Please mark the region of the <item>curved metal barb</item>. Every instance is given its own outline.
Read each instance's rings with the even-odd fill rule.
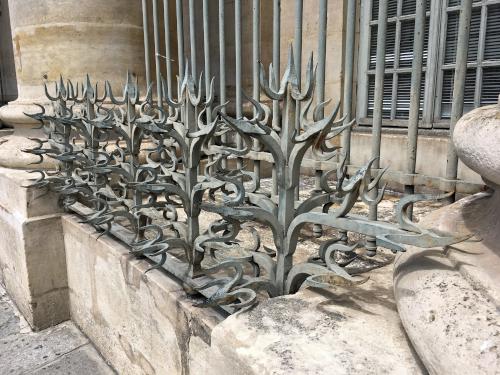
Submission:
[[[226,102],[214,108],[214,80],[206,94],[201,89],[202,74],[197,81],[190,73],[188,65],[174,95],[162,79],[160,85],[169,110],[153,101],[151,85],[142,98],[136,79],[129,73],[121,97],[116,97],[108,81],[101,94],[88,77],[82,85],[58,80],[53,94],[46,86],[47,97],[52,101],[50,112],[40,105],[41,112],[28,115],[37,120],[48,138],[34,140],[38,145],[26,151],[39,157],[39,164],[47,157],[60,161],[59,170],[53,173],[35,169],[32,186],[58,192],[64,208],[81,212],[83,221],[105,234],[129,233],[127,241],[133,254],[155,260],[152,268],[164,268],[207,297],[198,307],[222,306],[231,312],[251,306],[261,298],[296,292],[303,284],[317,287],[350,286],[366,281],[366,277],[351,276],[345,267],[363,246],[363,241],[348,244],[344,238],[327,238],[309,260],[295,265],[293,258],[301,228],[305,224],[319,224],[376,238],[377,244],[395,251],[405,251],[405,245],[427,247],[451,245],[463,239],[419,228],[408,216],[407,205],[433,197],[420,195],[403,198],[397,208],[398,225],[349,215],[357,201],[376,206],[383,199],[385,187],[377,189],[386,169],[372,170],[373,159],[350,177],[334,138],[353,125],[338,117],[339,104],[324,118],[319,115],[327,102],[313,106],[315,71],[312,56],[307,64],[305,84],[299,86],[291,50],[287,67],[278,88],[273,81],[274,73],[271,66],[268,81],[263,66],[259,72],[262,91],[271,99],[280,101],[283,109],[279,131],[271,126],[271,110],[263,103],[245,96],[254,108],[254,118],[235,118],[221,111]],[[261,190],[255,174],[244,169],[228,169],[222,160],[246,156],[251,150],[255,139],[273,156],[278,188],[277,200]],[[295,191],[299,184],[301,164],[308,150],[319,160],[329,160],[339,154],[342,160],[336,170],[326,172],[321,180],[321,191],[301,201],[295,200]],[[260,223],[271,230],[275,246],[264,246],[254,222]],[[204,212],[218,215],[205,231],[200,231],[199,218]],[[241,148],[221,139],[221,134],[239,134],[243,142]],[[241,231],[248,231],[253,239],[250,243],[240,243]],[[351,254],[346,262],[337,263],[335,254]],[[301,107],[299,127],[295,127],[297,105]],[[206,155],[212,155],[201,171]],[[330,182],[335,175],[336,184]]]

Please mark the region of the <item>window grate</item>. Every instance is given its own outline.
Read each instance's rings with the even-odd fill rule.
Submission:
[[[439,128],[448,127],[447,122],[450,118],[453,95],[455,64],[456,60],[461,0],[426,0],[427,11],[423,57],[423,70],[421,86],[420,116],[422,120],[420,126],[428,128],[433,127]],[[468,69],[466,74],[464,100],[464,113],[482,105],[496,103],[500,92],[500,0],[473,0],[468,50]],[[413,53],[416,0],[388,0],[388,19],[386,36],[385,77],[383,96],[383,126],[404,126],[405,122],[391,121],[408,119],[409,115],[411,79],[411,70],[414,59]],[[367,24],[361,35],[365,42],[367,56],[365,61],[360,61],[360,69],[365,72],[367,78],[359,80],[358,95],[362,99],[358,101],[358,118],[373,117],[377,38],[379,0],[362,0],[368,13],[363,15]]]

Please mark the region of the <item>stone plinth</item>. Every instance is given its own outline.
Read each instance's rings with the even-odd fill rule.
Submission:
[[[419,366],[402,329],[395,307],[389,274],[383,270],[372,273],[372,280],[355,290],[314,291],[304,290],[295,295],[264,301],[252,309],[226,318],[215,310],[195,308],[193,299],[187,296],[179,283],[159,270],[145,271],[151,266],[149,262],[132,257],[127,248],[110,237],[97,238],[99,234],[90,226],[80,224],[77,217],[69,215],[62,218],[66,251],[70,295],[71,317],[120,374],[216,374],[220,375],[247,374],[251,375],[276,374],[339,374],[380,372],[403,374],[420,374],[424,372]]]
[[[68,294],[63,240],[59,209],[57,203],[57,198],[52,194],[43,195],[41,190],[21,187],[28,183],[25,179],[35,177],[25,172],[0,168],[0,277],[8,292],[32,328],[38,330],[57,324],[69,318]]]
[[[60,75],[75,82],[82,81],[87,73],[91,76],[92,80],[102,82],[109,80],[115,88],[119,90],[128,70],[138,75],[143,83],[144,62],[141,6],[140,2],[133,0],[94,0],[86,1],[68,0],[64,1],[54,0],[10,0],[9,5],[18,89],[18,99],[6,106],[0,108],[0,118],[5,124],[17,126],[35,123],[22,112],[34,113],[40,111],[32,103],[47,103],[43,87],[43,82],[52,82],[58,79]],[[48,85],[53,91],[53,84]]]
[[[433,213],[422,221],[421,225],[441,231],[456,234],[476,233],[474,238],[446,249],[422,249],[410,248],[408,252],[398,258],[395,269],[395,293],[401,320],[417,352],[428,370],[433,374],[497,374],[500,367],[500,317],[498,311],[500,304],[500,261],[498,247],[500,240],[500,220],[487,222],[480,219],[487,216],[500,202],[499,196],[493,198],[483,194],[478,194],[459,201]]]

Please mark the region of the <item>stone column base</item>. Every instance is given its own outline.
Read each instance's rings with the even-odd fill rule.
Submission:
[[[32,104],[34,102],[42,104],[48,100],[45,98],[41,98],[38,100],[34,100],[31,102],[13,101],[4,106],[0,107],[0,120],[3,124],[8,126],[15,127],[20,126],[29,128],[30,126],[39,124],[35,120],[25,115],[25,113],[36,113],[40,112],[40,108]]]

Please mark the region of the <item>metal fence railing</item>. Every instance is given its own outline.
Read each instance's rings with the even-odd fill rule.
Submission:
[[[262,94],[259,84],[259,63],[262,59],[261,53],[262,41],[272,40],[272,64],[277,82],[283,63],[280,59],[283,49],[288,49],[289,45],[283,45],[280,37],[282,32],[281,7],[293,7],[295,13],[293,47],[299,86],[304,73],[301,64],[303,38],[308,38],[308,46],[312,42],[309,35],[303,36],[304,12],[304,1],[284,2],[274,0],[272,4],[272,17],[266,17],[266,26],[261,23],[261,8],[265,5],[258,0],[246,0],[229,2],[231,13],[227,9],[226,1],[203,1],[203,6],[194,1],[143,0],[144,23],[150,26],[144,28],[146,76],[149,82],[156,82],[164,75],[170,88],[175,84],[176,71],[182,82],[186,60],[194,68],[193,73],[198,73],[202,70],[205,74],[204,90],[208,90],[212,76],[218,81],[216,95],[220,103],[230,101],[233,115],[241,118],[243,111],[243,91],[258,101]],[[424,101],[421,83],[424,68],[423,58],[428,6],[431,0],[416,0],[415,4],[414,33],[412,55],[409,115],[407,122],[407,146],[398,152],[406,159],[406,167],[400,170],[389,170],[383,179],[403,185],[405,193],[412,193],[418,185],[448,192],[471,193],[481,190],[481,185],[476,182],[457,179],[458,161],[450,138],[448,145],[446,175],[428,175],[417,173],[416,168],[421,110]],[[385,27],[387,26],[389,0],[382,0],[372,4],[378,7],[378,19],[379,31],[377,35],[373,118],[369,130],[371,134],[371,158],[380,157],[382,136],[385,131],[383,114],[386,49]],[[353,85],[356,73],[356,57],[365,56],[361,50],[356,51],[357,46],[365,49],[370,47],[357,42],[356,31],[358,0],[345,0],[345,17],[342,110],[347,125],[353,118]],[[472,1],[464,0],[461,7],[454,88],[450,132],[463,111],[465,76],[467,65],[468,34],[471,15]],[[328,73],[326,66],[327,54],[328,0],[319,0],[307,4],[316,7],[318,30],[315,50],[316,62],[316,72],[315,103],[325,101],[325,83]],[[340,143],[346,156],[346,163],[351,175],[361,166],[351,164],[351,140],[354,132],[349,129],[342,134]],[[304,161],[303,168],[316,169],[317,182],[323,170],[335,168],[339,160],[319,163],[308,155]],[[259,179],[260,161],[272,161],[270,154],[256,145],[247,157],[255,160],[254,167]],[[280,128],[280,110],[277,101],[273,101],[272,110],[273,128]],[[232,73],[235,86],[234,92],[227,93],[227,75]],[[242,37],[249,38],[245,33],[251,34],[251,53],[243,49],[249,49],[249,39],[242,45]],[[157,96],[159,103],[163,103],[160,90],[157,85]],[[378,170],[380,162],[378,158],[372,166]],[[162,29],[164,44],[159,40]],[[203,64],[198,60],[203,51]],[[246,11],[242,18],[242,5]],[[218,54],[210,53],[217,48]],[[227,53],[228,45],[232,54]],[[245,86],[242,82],[252,82]],[[163,18],[159,13],[163,9]]]
[[[412,221],[411,206],[420,200],[449,198],[454,193],[455,180],[450,180],[444,195],[430,197],[422,194],[405,195],[396,207],[397,224],[377,220],[377,207],[384,198],[385,185],[379,186],[387,168],[379,168],[382,126],[381,117],[384,45],[383,30],[379,31],[375,103],[371,158],[361,167],[349,166],[349,143],[354,122],[350,117],[352,81],[345,84],[345,117],[339,116],[340,104],[325,109],[326,48],[327,44],[327,0],[318,1],[319,28],[316,66],[312,55],[302,67],[302,47],[303,1],[295,1],[295,39],[284,68],[280,70],[280,0],[274,0],[272,62],[268,70],[262,63],[259,48],[264,38],[261,27],[261,0],[252,0],[251,16],[242,10],[243,0],[234,0],[234,13],[227,14],[224,0],[219,1],[217,12],[213,12],[214,2],[203,0],[200,23],[196,20],[199,2],[143,1],[144,19],[145,62],[148,91],[140,96],[138,83],[129,75],[121,97],[116,96],[108,81],[100,94],[90,80],[76,86],[61,79],[52,93],[45,89],[55,111],[30,115],[39,121],[48,138],[36,140],[40,146],[28,151],[41,158],[50,157],[62,162],[58,173],[40,171],[33,185],[59,192],[64,206],[84,217],[84,221],[126,242],[133,253],[147,257],[205,297],[200,306],[221,306],[230,312],[253,305],[263,294],[271,297],[295,292],[304,284],[320,287],[361,283],[367,279],[347,272],[345,266],[360,256],[374,256],[378,247],[404,252],[406,245],[421,247],[447,246],[463,239],[422,228]],[[409,191],[415,184],[414,175],[417,129],[415,125],[418,85],[413,85],[408,170],[402,172]],[[324,227],[334,228],[307,259],[296,257],[301,229],[310,224],[316,237],[322,237]],[[298,195],[302,169],[308,156],[315,171],[315,190],[305,198]],[[234,96],[227,92],[227,35],[234,37]],[[261,187],[261,161],[270,161],[273,171],[273,186],[270,192]],[[353,76],[354,32],[352,24],[348,29],[347,76]],[[353,215],[353,206],[361,200],[369,207],[368,217]],[[418,1],[416,29],[419,33],[425,1]],[[251,54],[245,53],[243,41],[251,29]],[[386,16],[387,0],[380,0],[379,18]],[[198,45],[203,45],[203,70],[198,67]],[[251,80],[245,80],[243,64],[251,65]],[[210,54],[213,40],[219,43],[218,54]],[[415,58],[414,65],[416,83],[421,59]],[[421,50],[422,38],[415,38],[416,51]],[[264,229],[272,240],[262,244]],[[244,168],[247,159],[253,160],[253,169]],[[351,2],[347,12],[352,16],[356,8]],[[227,110],[229,101],[235,101],[234,111]],[[228,30],[230,16],[235,29]],[[164,25],[160,26],[160,15],[163,10]],[[154,53],[152,60],[149,51],[151,41]],[[244,230],[248,234],[245,241],[240,236]],[[218,63],[218,77],[212,73]],[[166,40],[160,44],[162,29]],[[178,80],[173,77],[174,67],[178,73]],[[172,56],[178,56],[175,68]],[[348,152],[340,150],[340,142]],[[354,240],[347,233],[356,233]]]

